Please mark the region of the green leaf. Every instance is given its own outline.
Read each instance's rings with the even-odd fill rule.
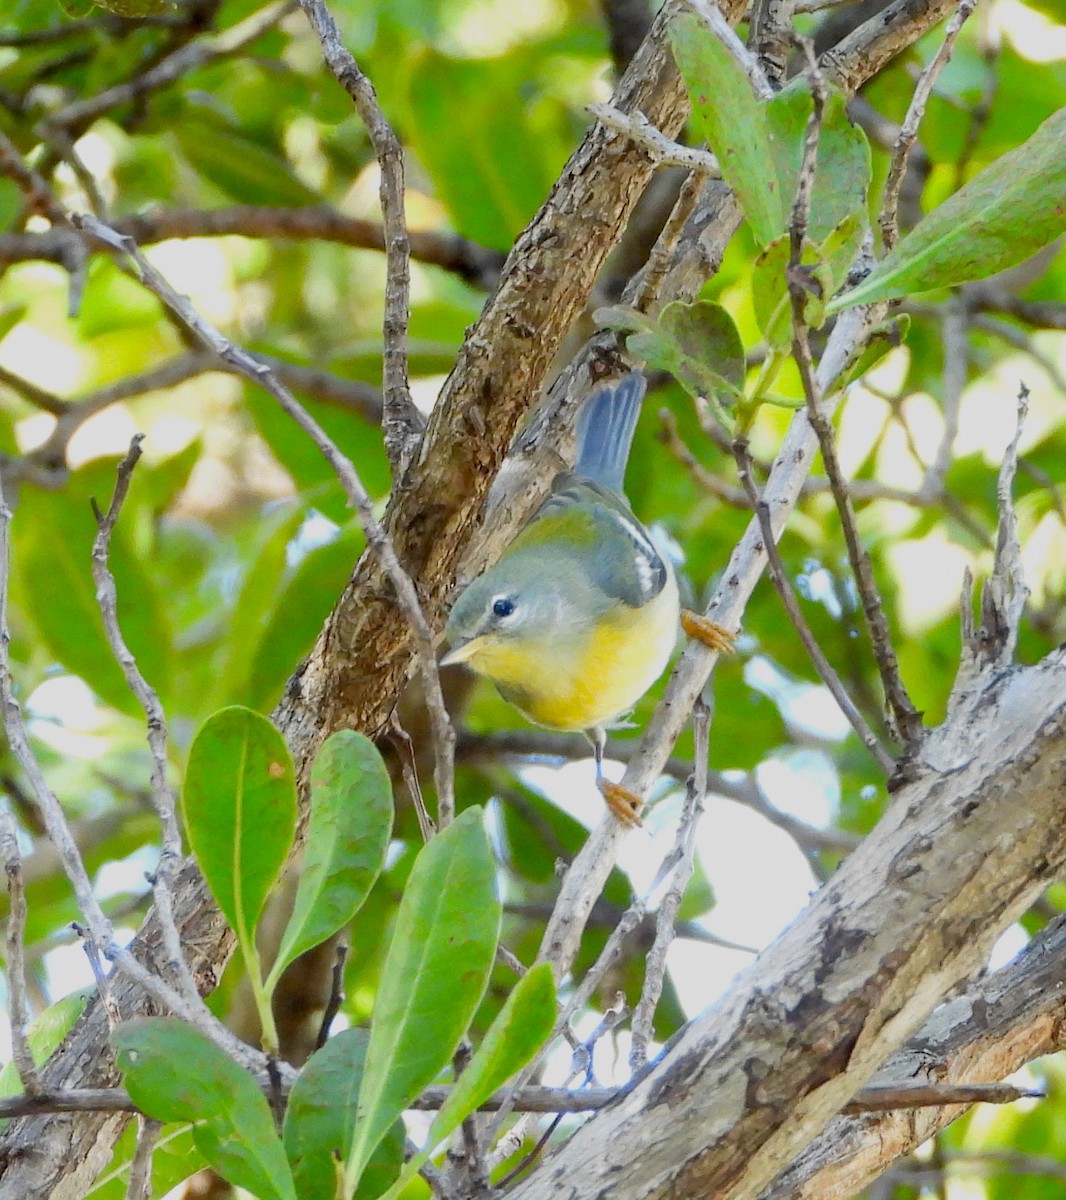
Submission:
[[[284,685],[301,660],[310,650],[318,633],[351,575],[365,543],[361,528],[355,524],[340,531],[334,540],[310,550],[296,566],[291,577],[284,583],[268,618],[248,669],[245,702],[261,711],[270,711],[279,699]]]
[[[46,492],[27,486],[22,489],[12,527],[14,599],[35,627],[50,654],[67,670],[81,677],[104,701],[130,716],[144,717],[107,642],[91,575],[91,552],[97,526],[90,505],[90,496],[106,509],[115,484],[114,461],[97,460],[74,472],[63,491]],[[112,536],[110,563],[117,587],[119,624],[128,647],[148,682],[165,696],[170,678],[172,638],[166,606],[146,560],[138,551],[129,530],[128,512],[119,522]]]
[[[728,311],[709,301],[690,303],[676,301],[663,308],[656,330],[633,333],[626,342],[630,351],[651,365],[670,372],[691,394],[713,398],[726,406],[741,396],[746,366],[740,334]]]
[[[234,930],[248,962],[256,961],[254,930],[269,891],[277,879],[292,844],[297,812],[293,765],[286,742],[269,720],[249,709],[234,706],[220,710],[204,722],[191,745],[181,805],[189,843],[217,904]]]
[[[36,1066],[41,1067],[55,1051],[69,1033],[95,993],[95,988],[72,993],[49,1006],[27,1027],[26,1034],[31,1055]],[[14,1096],[22,1094],[23,1088],[15,1063],[11,1061],[6,1064],[0,1074],[0,1096]],[[6,1127],[9,1119],[2,1119],[0,1123],[0,1130]]]
[[[818,328],[824,323],[826,302],[843,280],[857,252],[865,227],[865,217],[852,211],[818,244],[804,243],[802,265],[809,268],[814,291],[805,292],[804,317],[809,327]],[[755,262],[752,279],[752,296],[756,318],[767,342],[776,348],[788,348],[792,339],[792,315],[787,272],[791,256],[790,238],[784,234],[764,249]]]
[[[288,162],[282,155],[216,121],[196,119],[186,111],[181,121],[175,123],[172,130],[185,157],[196,170],[227,196],[240,203],[283,206],[315,205],[321,198],[297,178]]]
[[[246,1188],[262,1200],[297,1200],[292,1177],[268,1104],[251,1075],[188,1024],[172,1018],[149,1017],[122,1024],[111,1034],[126,1087],[139,1110],[160,1121],[193,1121],[196,1146],[219,1175],[235,1186]]]
[[[508,998],[432,1123],[423,1148],[406,1163],[401,1175],[381,1200],[394,1200],[440,1144],[446,1138],[497,1089],[529,1062],[550,1036],[556,1020],[556,993],[549,963],[542,963],[535,966],[521,979]]]
[[[732,187],[758,242],[764,246],[784,231],[789,197],[779,190],[765,104],[756,98],[748,79],[732,55],[695,13],[681,12],[670,22],[669,31],[672,52],[691,96],[694,124],[714,151],[725,179]]]
[[[302,871],[293,910],[266,985],[268,992],[289,963],[345,926],[357,912],[383,868],[392,828],[393,808],[390,778],[380,753],[368,737],[346,729],[330,736],[317,754],[311,772],[311,815]]]
[[[501,912],[495,889],[495,866],[479,807],[469,808],[419,852],[400,905],[390,948],[382,971],[359,1101],[359,1119],[345,1166],[345,1195],[351,1194],[373,1151],[397,1117],[451,1059],[483,995],[495,955]]]
[[[852,124],[847,115],[844,96],[830,87],[824,106],[818,144],[815,179],[811,200],[807,237],[815,244],[822,243],[847,217],[860,216],[865,226],[865,207],[871,172],[870,148],[864,132]],[[767,120],[779,191],[785,207],[785,224],[778,232],[785,232],[790,217],[802,164],[806,125],[813,108],[813,101],[806,78],[793,79],[767,103]]]
[[[242,702],[246,696],[251,663],[257,650],[263,642],[270,613],[286,569],[286,549],[307,515],[303,504],[285,505],[274,513],[263,517],[256,551],[246,571],[231,615],[226,657],[218,675],[218,688],[213,694],[214,706]]]
[[[716,154],[724,177],[734,190],[757,241],[765,247],[786,232],[803,157],[806,124],[814,105],[806,79],[797,78],[766,102],[757,98],[741,66],[696,14],[682,12],[669,25],[674,55],[692,98],[694,121]],[[848,214],[864,212],[871,167],[869,146],[864,133],[848,120],[843,94],[830,88],[823,111],[808,230],[811,241],[819,244]]]
[[[336,1197],[337,1165],[354,1134],[357,1106],[369,1033],[361,1029],[348,1029],[329,1039],[307,1062],[290,1092],[282,1135],[300,1200],[332,1200]],[[397,1176],[404,1158],[405,1130],[402,1119],[397,1119],[386,1133],[369,1162],[355,1194],[355,1200],[372,1200],[387,1190]]]
[[[534,121],[526,89],[516,85],[523,76],[513,54],[504,58],[456,59],[428,52],[414,65],[410,93],[412,118],[409,126],[413,145],[459,233],[484,245],[506,252],[542,202],[570,150],[565,140]]]
[[[860,303],[870,303],[984,278],[1023,261],[1066,230],[1066,107],[1045,121],[1028,141],[998,158],[927,216],[887,254],[858,286],[841,295],[829,307],[830,314]]]

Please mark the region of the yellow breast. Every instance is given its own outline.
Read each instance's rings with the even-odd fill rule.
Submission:
[[[490,645],[469,660],[472,667],[498,684],[506,696],[534,722],[552,729],[576,731],[610,724],[634,705],[662,673],[673,650],[677,635],[679,605],[676,584],[672,578],[659,596],[641,609],[632,609],[620,604],[583,637],[562,639],[552,644],[499,643]]]

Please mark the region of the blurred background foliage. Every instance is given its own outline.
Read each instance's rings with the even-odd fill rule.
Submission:
[[[159,835],[148,802],[143,723],[105,644],[89,569],[93,499],[107,502],[117,460],[136,430],[148,436],[113,548],[123,631],[169,714],[176,779],[195,728],[217,706],[237,702],[270,712],[345,583],[364,541],[325,462],[266,395],[204,363],[148,294],[103,254],[74,276],[6,168],[0,179],[0,461],[14,514],[10,653],[39,752],[114,920],[132,930],[145,912]],[[391,483],[378,426],[384,262],[375,244],[378,172],[365,130],[322,63],[318,44],[297,10],[256,0],[8,1],[0,18],[0,130],[72,210],[94,208],[112,220],[144,215],[136,234],[169,280],[232,338],[287,365],[288,379],[383,503]],[[1031,662],[1066,638],[1066,396],[1066,254],[1056,245],[1004,279],[910,302],[911,334],[849,397],[839,422],[840,456],[858,491],[860,528],[889,611],[904,678],[930,724],[942,717],[957,661],[962,572],[988,573],[995,538],[997,467],[1013,429],[1020,380],[1032,391],[1016,492],[1031,602],[1020,654]],[[506,251],[542,201],[589,122],[583,106],[610,98],[613,5],[571,0],[334,0],[332,11],[408,151],[408,217],[418,246],[412,267],[411,368],[414,397],[428,411]],[[663,1039],[720,991],[748,955],[717,940],[762,946],[883,810],[884,782],[816,679],[772,589],[764,582],[747,610],[739,652],[716,671],[711,752],[722,793],[710,805],[657,1030]],[[1066,104],[1066,29],[1058,0],[983,0],[934,90],[903,201],[907,225]],[[458,802],[490,804],[507,914],[503,942],[529,962],[555,892],[556,863],[573,855],[597,810],[590,768],[580,747],[551,745],[482,685],[464,695]],[[694,597],[706,596],[749,518],[731,463],[674,384],[657,380],[645,408],[627,480],[635,510],[678,547]],[[1038,1068],[1052,1095],[1041,1104],[978,1112],[955,1125],[923,1160],[900,1163],[872,1195],[1038,1199],[1062,1195],[1066,1140],[1061,1063]],[[872,723],[883,730],[880,696],[831,495],[813,482],[780,546],[821,646]],[[0,775],[25,835],[31,979],[39,1009],[83,982],[86,973],[69,927],[76,905],[7,754]],[[392,865],[351,930],[346,1017],[367,1019],[390,920],[419,836],[401,788]],[[669,842],[691,744],[686,734],[677,771],[607,889],[582,953],[590,963],[635,891],[646,889]],[[852,108],[874,145],[875,191],[919,69],[940,43],[937,31],[871,81]],[[752,240],[742,228],[704,294],[726,305],[754,351],[759,348],[751,297]],[[598,1001],[638,997],[651,925],[634,937]],[[772,461],[789,414],[764,408],[752,436],[756,459]],[[857,4],[797,18],[814,36],[859,16]],[[596,1071],[610,1081],[625,1033],[601,1042]],[[232,969],[212,1003],[225,1012],[239,989]],[[1030,933],[1060,907],[1056,891],[1024,925]],[[610,271],[590,309],[619,290]],[[642,726],[661,687],[639,705],[633,721]],[[170,79],[151,85],[155,67],[177,63]],[[1021,927],[1003,941],[1004,954],[1025,941]],[[488,1023],[510,979],[484,1005]]]

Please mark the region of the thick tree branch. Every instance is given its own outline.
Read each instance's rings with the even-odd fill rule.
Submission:
[[[886,1064],[874,1079],[929,1079],[939,1087],[1007,1076],[1037,1058],[1063,1049],[1066,1041],[1066,917],[1061,916],[1038,935],[1015,960],[935,1011],[923,1026]],[[759,1200],[824,1200],[855,1195],[891,1163],[909,1153],[960,1115],[956,1107],[905,1114],[898,1112],[860,1119],[836,1117],[781,1177],[762,1196]]]
[[[618,237],[652,170],[646,151],[596,125],[572,157],[556,187],[507,260],[496,291],[463,348],[411,467],[397,485],[384,523],[402,564],[422,589],[422,605],[432,626],[439,627],[464,552],[479,520],[488,491],[518,427],[538,395],[562,339],[588,295],[606,255]],[[361,562],[308,661],[292,680],[275,716],[303,771],[323,738],[335,728],[355,727],[374,734],[382,729],[413,660],[410,633],[379,565],[369,556]],[[121,1118],[28,1118],[7,1130],[0,1144],[0,1200],[78,1196],[108,1156],[122,1124]],[[639,110],[669,138],[677,135],[688,107],[664,42],[665,13],[660,14],[620,86],[613,105],[624,113]],[[924,31],[952,6],[945,0],[901,0],[861,38],[853,39],[839,59],[853,86]],[[232,948],[232,937],[206,895],[196,872],[187,866],[175,883],[174,911],[193,962],[207,977],[221,970]],[[99,1004],[93,1006],[43,1074],[47,1086],[81,1086],[115,1082],[100,1051],[107,1034]],[[672,257],[661,278],[703,278],[738,219],[726,198],[718,224],[701,208],[697,233],[706,235]],[[150,918],[134,943],[138,953],[158,952],[158,928]],[[119,981],[124,1012],[145,1012],[144,994]],[[573,410],[591,372],[588,359],[571,377]],[[505,541],[514,527],[501,526],[481,548],[488,555]],[[559,429],[542,437],[542,447],[558,446],[562,435]],[[704,683],[690,669],[685,687]]]
[[[675,1198],[713,1195],[723,1200],[751,1200],[781,1172],[927,1016],[947,990],[980,968],[994,940],[1066,866],[1066,801],[1060,783],[1066,764],[1066,652],[1059,650],[1035,667],[992,672],[921,749],[921,777],[900,789],[878,827],[845,862],[791,927],[739,977],[729,995],[680,1033],[657,1064],[624,1099],[583,1126],[531,1181],[515,1188],[515,1200],[531,1200],[547,1187],[572,1200],[603,1194]]]

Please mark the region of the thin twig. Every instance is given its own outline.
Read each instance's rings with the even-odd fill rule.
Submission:
[[[163,1126],[162,1122],[143,1116],[140,1116],[135,1151],[131,1162],[125,1200],[150,1200],[151,1194],[153,1153]]]
[[[5,801],[0,810],[0,850],[3,856],[9,900],[9,909],[5,931],[6,958],[9,1004],[9,1016],[12,1056],[25,1093],[36,1094],[42,1089],[27,1036],[29,1020],[28,992],[25,955],[25,931],[27,911],[16,823]]]
[[[977,1103],[1008,1104],[1024,1099],[1043,1099],[1047,1094],[1040,1090],[1023,1088],[1003,1083],[945,1084],[874,1084],[863,1089],[840,1111],[847,1113],[874,1112],[929,1107],[943,1107],[958,1104],[967,1105]]]
[[[996,660],[1006,664],[1011,661],[1017,644],[1020,622],[1029,593],[1024,581],[1024,572],[1013,491],[1018,462],[1018,450],[1028,411],[1029,390],[1024,383],[1019,386],[1017,401],[1017,420],[1014,434],[1005,452],[997,480],[997,495],[999,521],[992,573],[982,590],[981,601],[980,653],[983,661]]]
[[[668,138],[647,120],[638,109],[627,114],[609,104],[592,103],[586,106],[588,112],[602,124],[624,134],[632,141],[648,150],[653,155],[660,166],[676,166],[699,172],[706,176],[720,176],[721,172],[717,159],[712,153],[682,145]]]
[[[315,1050],[321,1049],[327,1042],[332,1023],[340,1009],[344,998],[344,970],[349,950],[348,944],[339,941],[335,948],[335,957],[331,975],[331,988],[329,998],[323,1014],[315,1044]]]
[[[353,464],[261,359],[228,340],[193,308],[152,265],[132,239],[125,237],[89,215],[74,217],[75,226],[97,239],[129,256],[137,267],[142,284],[156,295],[179,322],[212,352],[245,377],[271,394],[298,426],[308,434],[336,474],[358,516],[370,548],[377,555],[397,594],[399,605],[413,632],[435,748],[435,779],[438,796],[438,826],[445,827],[454,816],[454,734],[443,698],[434,649],[434,636],[420,604],[415,584],[400,562],[392,542],[374,512],[373,503]]]
[[[277,0],[271,4],[213,38],[188,43],[141,74],[80,101],[73,102],[50,116],[47,123],[52,130],[76,129],[80,133],[99,117],[121,105],[141,98],[220,58],[234,55],[265,34],[296,7],[296,0]]]
[[[1022,1099],[1043,1098],[1044,1092],[1003,1083],[908,1084],[876,1084],[860,1090],[842,1111],[855,1112],[979,1103],[1008,1104]],[[0,1119],[54,1112],[138,1112],[127,1090],[115,1088],[44,1089],[37,1094],[0,1097]],[[591,1087],[574,1090],[567,1088],[527,1087],[513,1097],[506,1089],[493,1093],[478,1109],[482,1112],[496,1112],[508,1104],[513,1110],[531,1113],[574,1113],[594,1111],[616,1101],[625,1094],[626,1088]],[[432,1085],[411,1104],[409,1111],[436,1111],[444,1105],[453,1090],[450,1085]],[[603,1032],[609,1032],[617,1023],[608,1021]]]
[[[897,215],[900,191],[906,172],[909,154],[917,139],[918,129],[937,77],[950,58],[958,35],[963,25],[973,11],[977,0],[960,0],[959,7],[946,28],[944,38],[935,56],[922,72],[915,86],[907,112],[894,145],[891,163],[885,185],[884,196],[878,220],[886,250],[892,249],[898,239]]]
[[[707,794],[710,712],[702,698],[693,709],[693,732],[695,747],[694,769],[686,794],[675,843],[676,862],[670,874],[669,886],[659,906],[654,942],[647,956],[644,982],[640,999],[634,1012],[632,1023],[632,1039],[629,1062],[632,1072],[638,1071],[647,1063],[648,1049],[653,1037],[653,1023],[665,980],[667,954],[676,934],[675,923],[685,890],[694,871],[696,846],[695,837]]]
[[[793,318],[793,357],[799,370],[811,425],[815,431],[839,513],[849,557],[896,734],[906,753],[911,753],[924,734],[922,722],[902,683],[884,612],[883,603],[873,576],[869,558],[859,539],[853,507],[837,457],[831,425],[825,413],[822,392],[818,384],[804,316],[808,275],[802,264],[802,252],[808,221],[817,155],[817,146],[827,89],[808,40],[797,39],[807,58],[813,106],[806,130],[803,157],[790,224],[790,256],[788,282]]]
[[[483,1149],[480,1124],[476,1113],[472,1113],[462,1120],[460,1135],[461,1139],[461,1149],[452,1147],[448,1152],[448,1158],[452,1165],[465,1176],[466,1190],[475,1196],[484,1193],[489,1186],[489,1176]],[[470,1042],[465,1037],[452,1060],[457,1081],[469,1064],[473,1052]]]
[[[61,162],[67,166],[75,177],[83,192],[91,210],[101,219],[107,219],[108,205],[100,189],[96,178],[83,161],[74,141],[64,129],[50,127],[46,122],[41,122],[34,131]]]
[[[417,762],[413,741],[400,722],[398,713],[394,709],[390,716],[387,731],[387,735],[398,757],[402,776],[416,814],[423,841],[428,842],[437,832],[436,826],[427,809],[417,773]]]
[[[352,99],[370,137],[380,168],[380,199],[385,242],[386,266],[383,367],[384,414],[382,423],[387,452],[397,480],[404,473],[426,424],[412,400],[409,386],[406,342],[409,316],[410,271],[410,251],[405,214],[404,153],[398,138],[382,112],[374,87],[345,46],[324,0],[300,0],[301,7],[320,41],[327,66]]]
[[[188,965],[174,917],[171,886],[183,859],[181,831],[178,823],[176,798],[167,781],[168,737],[165,713],[157,694],[145,678],[126,642],[119,625],[117,588],[109,562],[111,538],[127,495],[133,474],[142,452],[143,434],[138,434],[132,439],[127,454],[117,467],[116,486],[107,512],[103,513],[93,504],[97,525],[92,551],[92,572],[107,641],[131,691],[145,713],[148,745],[152,761],[149,797],[162,827],[162,847],[159,862],[151,879],[169,969],[188,1002],[196,1008],[202,1001]]]
[[[769,573],[782,604],[820,679],[830,692],[848,721],[885,775],[890,777],[896,766],[896,760],[883,746],[847,692],[839,676],[827,659],[803,614],[773,538],[767,508],[760,498],[752,475],[750,455],[746,443],[738,440],[734,448],[740,477],[765,534]]]
[[[58,417],[68,409],[69,403],[61,398],[14,373],[0,365],[0,382],[37,407]]]
[[[208,210],[189,208],[156,208],[115,218],[111,223],[115,229],[134,238],[142,247],[172,238],[222,237],[231,235],[274,240],[319,240],[356,248],[385,250],[385,235],[382,223],[348,216],[325,204],[285,208],[251,205],[236,205]],[[483,290],[492,287],[498,278],[505,255],[452,232],[433,230],[408,231],[412,259],[446,269]],[[0,234],[0,265],[35,259],[65,263],[71,237],[59,229]],[[103,252],[104,247],[91,248]]]
[[[773,95],[773,89],[757,59],[747,48],[727,21],[713,0],[683,0],[684,4],[700,17],[728,51],[746,75],[758,99],[769,100]]]

